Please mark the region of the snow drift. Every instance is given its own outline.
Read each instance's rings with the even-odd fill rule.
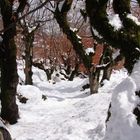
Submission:
[[[140,66],[140,62],[138,62],[135,66],[131,76],[129,76],[120,83],[114,90],[112,96],[110,112],[111,112],[111,117],[110,117],[108,122],[107,123],[107,131],[104,140],[139,140],[140,138],[140,127],[137,123],[136,117],[133,113],[134,110],[136,106],[140,103],[139,100],[138,96],[136,96],[135,92],[139,90],[140,90],[140,84],[139,86],[140,80],[140,72],[139,74]]]

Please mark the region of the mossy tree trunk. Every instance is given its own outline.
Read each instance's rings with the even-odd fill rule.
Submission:
[[[12,5],[11,3],[6,1],[7,0],[3,0],[2,4],[1,5],[1,12],[3,21],[4,29],[7,29],[4,33],[3,38],[2,46],[1,67],[1,106],[2,104],[1,113],[1,117],[5,120],[6,120],[11,124],[12,124],[16,123],[18,118],[19,118],[18,109],[18,107],[16,103],[16,92],[18,81],[17,69],[16,58],[16,47],[14,39],[14,37],[16,33],[16,26],[14,23],[12,27],[8,29],[8,28],[13,22],[11,16],[12,18]]]
[[[112,47],[107,45],[104,45],[103,52],[104,52],[100,60],[100,61],[104,61],[99,63],[101,64],[105,64],[106,65],[103,69],[103,71],[102,69],[103,73],[101,81],[101,85],[103,86],[104,85],[103,81],[105,80],[109,80],[111,75],[114,64],[114,61],[112,57],[113,51],[112,52]]]
[[[123,25],[121,29],[119,30],[115,30],[114,27],[109,24],[109,18],[108,20],[106,9],[107,11],[107,6],[108,0],[98,0],[100,1],[94,0],[86,0],[86,8],[88,15],[90,19],[90,23],[93,28],[97,30],[99,34],[103,37],[106,42],[116,48],[118,48],[120,49],[122,54],[126,57],[125,66],[126,67],[129,73],[131,73],[135,62],[139,59],[140,54],[138,50],[139,48],[140,50],[140,26],[138,25],[132,20],[127,17],[127,15],[131,13],[130,10],[130,0],[114,0],[113,3],[113,8],[116,14],[119,14],[120,20],[121,20]]]
[[[129,0],[113,0],[113,9],[116,15],[117,13],[122,23],[122,27],[118,30],[114,30],[114,28],[110,23],[109,25],[109,20],[107,16],[108,16],[106,12],[107,10],[107,4],[109,0],[86,0],[86,10],[88,15],[90,19],[90,23],[92,27],[93,28],[101,35],[106,42],[112,46],[120,49],[121,54],[123,54],[125,58],[125,66],[129,73],[130,75],[132,71],[135,63],[139,60],[140,54],[140,25],[139,25],[134,21],[130,18],[128,18],[128,15],[131,14],[131,10],[130,9],[131,5],[131,1]],[[139,124],[140,116],[140,111],[138,105],[137,106],[133,112],[137,117],[138,124]],[[111,109],[111,102],[110,104],[107,121],[108,121],[110,116],[111,116],[110,107]],[[140,91],[136,91],[136,95],[140,96],[139,95]],[[137,0],[137,1],[140,7],[140,0]]]
[[[71,5],[73,1],[74,0],[65,0],[64,4],[63,5],[61,10],[60,10],[58,5],[60,4],[58,2],[58,4],[56,9],[54,13],[55,18],[57,21],[60,27],[67,36],[67,37],[70,41],[71,42],[76,53],[76,55],[77,53],[83,62],[85,66],[85,67],[89,69],[91,66],[92,57],[86,54],[84,50],[85,47],[84,46],[82,43],[80,38],[78,38],[77,33],[71,29],[67,21],[67,14],[71,7]]]

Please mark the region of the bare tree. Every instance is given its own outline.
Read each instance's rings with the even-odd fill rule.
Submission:
[[[24,45],[24,53],[23,57],[25,61],[25,67],[24,71],[25,75],[25,84],[33,85],[32,77],[33,71],[32,73],[33,57],[33,50],[35,34],[36,31],[45,24],[46,24],[47,20],[48,21],[52,19],[48,18],[47,10],[44,8],[41,9],[39,9],[31,14],[27,16],[22,18],[23,19],[19,21],[20,27],[22,30],[21,35],[22,33],[22,38]],[[38,7],[36,6],[40,4],[40,2],[36,1],[32,1],[29,3],[30,7],[26,12],[30,11],[30,9],[34,9],[34,7]]]
[[[105,61],[102,61],[102,56],[98,65],[94,65],[92,62],[93,56],[96,54],[93,51],[89,53],[87,53],[85,52],[85,48],[86,48],[81,41],[81,37],[80,39],[78,35],[77,36],[77,31],[74,29],[70,28],[70,26],[68,22],[68,18],[67,15],[71,7],[73,0],[67,1],[69,0],[62,1],[64,2],[62,3],[57,3],[56,9],[54,14],[57,21],[60,27],[67,36],[68,38],[71,42],[75,51],[79,56],[81,60],[82,60],[84,65],[87,69],[89,74],[89,80],[90,90],[91,94],[99,92],[98,91],[98,89],[100,85],[100,74],[101,70],[104,70],[108,68],[106,67],[109,67],[111,63],[111,59],[110,61],[104,64]],[[95,51],[98,44],[95,42],[92,47],[93,47]],[[107,73],[106,72],[106,76],[103,77],[107,77]],[[106,56],[105,54],[104,57]]]

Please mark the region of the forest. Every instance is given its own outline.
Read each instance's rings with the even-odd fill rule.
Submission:
[[[0,140],[140,140],[140,0],[0,0],[0,104]]]

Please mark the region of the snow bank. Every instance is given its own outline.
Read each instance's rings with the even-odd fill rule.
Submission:
[[[27,102],[29,104],[33,104],[31,103],[38,104],[39,104],[42,99],[43,92],[41,91],[40,90],[40,89],[34,86],[28,85],[21,85],[23,86],[19,85],[18,84],[17,93],[27,98],[28,99]]]
[[[41,82],[45,81],[43,82],[48,81],[47,78],[47,76],[43,70],[33,67],[32,71],[33,69],[33,75],[32,79],[33,77],[33,82],[36,83],[40,82],[43,81]]]
[[[138,72],[140,68],[140,62],[135,65],[134,70],[131,77],[128,77],[125,79],[114,89],[112,97],[111,106],[110,113],[111,111],[111,116],[107,124],[107,131],[104,140],[134,140],[135,137],[135,140],[139,140],[140,136],[140,128],[138,124],[137,123],[136,117],[133,113],[134,108],[135,108],[138,103],[138,97],[135,95],[135,91],[139,89],[140,77],[140,73],[138,73]]]
[[[135,90],[139,91],[140,89],[140,62],[137,62],[135,65],[132,73],[131,76],[135,82],[136,83],[136,87],[137,89]]]
[[[44,71],[33,66],[32,68],[33,74],[33,78],[32,76],[33,82],[34,83],[42,82],[45,81],[43,82],[47,81],[47,77]],[[17,60],[19,61],[17,61],[18,67],[17,71],[18,69],[19,82],[20,84],[24,84],[25,79],[24,66],[24,61]]]
[[[33,86],[29,86],[21,85],[18,86],[18,92],[29,99],[26,104],[18,103],[20,111],[20,117],[21,117],[16,125],[11,125],[9,129],[13,139],[20,140],[51,140],[100,140],[104,135],[106,114],[111,95],[109,94],[96,94],[92,96],[88,96],[90,95],[84,92],[88,91],[80,92],[82,86],[87,80],[86,78],[84,82],[84,80],[79,78],[75,78],[74,81],[61,81],[56,84],[52,84],[47,82],[43,82],[37,83],[37,87]],[[47,96],[47,100],[43,101],[41,98],[42,93]]]

